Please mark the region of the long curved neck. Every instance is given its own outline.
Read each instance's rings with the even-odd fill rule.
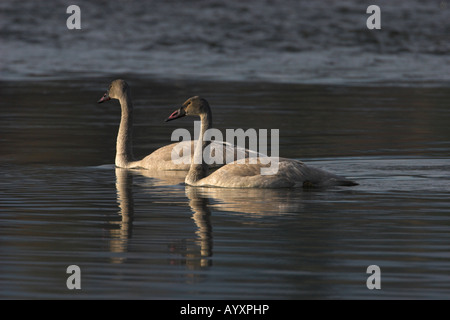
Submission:
[[[185,179],[185,183],[189,185],[193,185],[194,184],[208,175],[208,168],[203,158],[203,151],[211,141],[204,141],[203,137],[205,132],[212,126],[212,115],[210,110],[208,108],[207,112],[200,115],[201,123],[201,128],[198,140],[195,144],[194,154],[191,163],[190,169]]]
[[[133,112],[133,108],[130,96],[127,91],[119,100],[121,105],[121,118],[116,144],[116,154],[115,163],[117,167],[127,167],[132,160],[133,162],[132,143],[132,132]]]

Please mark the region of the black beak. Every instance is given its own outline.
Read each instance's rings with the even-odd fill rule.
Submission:
[[[184,107],[180,107],[180,108],[172,113],[165,121],[166,122],[174,120],[186,116],[185,110]]]
[[[101,99],[98,100],[97,103],[101,103],[105,101],[107,101],[111,99],[109,96],[109,94],[110,93],[106,92]]]

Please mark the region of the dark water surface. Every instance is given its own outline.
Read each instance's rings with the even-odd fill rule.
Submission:
[[[193,128],[189,117],[173,123],[162,122],[177,105],[193,94],[201,94],[211,102],[216,128],[280,128],[280,155],[304,160],[308,164],[341,174],[359,182],[360,186],[322,190],[235,190],[184,187],[176,174],[156,176],[144,171],[114,169],[115,140],[120,117],[118,101],[96,105],[109,83],[110,78],[51,81],[1,81],[0,89],[0,298],[42,298],[252,299],[405,298],[433,299],[450,297],[450,133],[449,89],[445,87],[364,87],[329,85],[275,84],[244,82],[158,81],[128,75],[135,104],[134,151],[137,159],[170,142],[171,131],[179,127]],[[66,267],[77,264],[81,269],[81,291],[68,290]],[[368,265],[379,265],[381,272],[381,290],[369,290],[366,285]]]

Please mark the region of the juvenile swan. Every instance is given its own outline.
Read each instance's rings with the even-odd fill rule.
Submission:
[[[199,186],[235,188],[270,188],[305,187],[350,186],[357,185],[356,183],[323,170],[307,166],[300,161],[292,159],[280,158],[269,158],[273,161],[278,161],[278,171],[270,175],[261,175],[261,168],[268,167],[267,161],[261,161],[263,158],[258,158],[256,163],[251,163],[247,157],[242,164],[235,162],[227,164],[216,171],[208,175],[208,171],[202,156],[202,152],[209,142],[203,140],[202,143],[197,143],[195,147],[194,158],[200,160],[192,162],[188,173],[185,179],[186,185]],[[210,107],[208,103],[205,99],[196,96],[190,98],[177,110],[172,113],[166,121],[170,121],[176,119],[186,116],[199,116],[201,120],[201,129],[200,138],[212,125],[212,116]]]
[[[121,107],[121,119],[117,137],[115,163],[116,167],[125,168],[140,168],[152,170],[181,170],[188,171],[190,167],[190,162],[194,152],[194,141],[185,141],[173,143],[160,148],[155,151],[141,160],[135,160],[133,156],[132,147],[132,136],[133,108],[129,86],[123,79],[117,79],[112,81],[108,89],[101,99],[98,100],[99,103],[113,99],[119,100]],[[249,156],[252,152],[244,149],[235,147],[222,141],[213,142],[221,146],[217,149],[223,159],[222,163],[210,165],[213,167],[217,167],[226,163],[226,157],[227,151],[232,150],[235,157],[234,160],[241,159]],[[178,152],[180,161],[176,163],[172,160],[172,151],[176,145],[180,150],[187,146],[192,152],[186,155]]]

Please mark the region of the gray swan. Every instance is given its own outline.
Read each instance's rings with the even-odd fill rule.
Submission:
[[[229,163],[225,165],[208,175],[208,168],[203,160],[202,153],[203,149],[207,146],[208,141],[202,141],[196,144],[194,151],[194,158],[198,158],[200,161],[192,161],[189,171],[185,179],[185,184],[193,186],[235,188],[277,188],[302,187],[355,186],[357,183],[323,170],[307,166],[302,162],[298,160],[283,158],[274,158],[272,157],[268,160],[278,161],[278,170],[275,174],[261,175],[261,168],[268,167],[268,163],[261,158],[254,159],[258,163],[252,163],[249,158],[244,158],[244,163],[237,161]],[[201,120],[201,129],[200,138],[212,125],[212,116],[211,109],[208,102],[200,97],[197,96],[187,99],[181,107],[172,113],[165,121],[171,121],[186,116],[198,116]]]
[[[123,168],[139,168],[151,170],[181,170],[188,171],[190,167],[190,162],[194,152],[194,141],[183,141],[174,143],[161,147],[145,157],[141,160],[135,160],[133,156],[132,145],[133,106],[130,91],[130,87],[127,82],[121,79],[117,79],[112,81],[106,93],[96,102],[101,103],[113,99],[119,100],[121,107],[121,119],[117,137],[115,163],[116,167]],[[239,159],[246,158],[255,152],[234,146],[224,141],[214,141],[213,143],[220,147],[215,149],[219,154],[223,161],[219,163],[210,164],[210,168],[216,168],[221,166],[226,163]],[[186,155],[180,152],[184,146],[188,146],[192,153]],[[180,161],[176,162],[172,161],[172,154],[173,150],[177,153]],[[233,154],[234,158],[230,159],[225,156],[228,154]],[[189,159],[184,158],[189,157]]]

